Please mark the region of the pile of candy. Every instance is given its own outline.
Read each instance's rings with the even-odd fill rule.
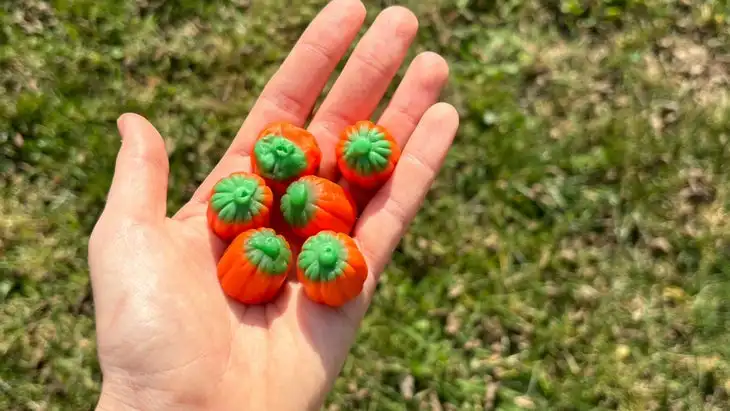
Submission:
[[[207,215],[209,227],[219,238],[230,243],[218,264],[218,277],[224,293],[245,304],[265,304],[276,297],[290,275],[296,276],[308,298],[318,303],[336,307],[345,304],[361,293],[368,271],[363,255],[350,235],[358,217],[357,207],[350,193],[337,183],[318,176],[322,152],[314,136],[304,129],[282,121],[266,126],[257,137],[251,156],[251,172],[235,172],[217,182],[210,194]],[[343,130],[335,148],[337,166],[342,176],[350,185],[367,189],[377,188],[389,179],[401,154],[398,145],[387,130],[368,121],[361,121]]]

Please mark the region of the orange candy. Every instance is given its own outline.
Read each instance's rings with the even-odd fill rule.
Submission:
[[[357,216],[354,201],[344,188],[337,184],[321,177],[313,176],[305,176],[294,182],[288,187],[286,193],[281,199],[280,210],[288,226],[298,235],[305,238],[314,235],[323,230],[330,230],[349,234],[354,226]]]
[[[365,258],[350,235],[357,221],[358,209],[350,192],[338,184],[317,175],[323,154],[314,136],[306,130],[286,122],[274,122],[260,132],[254,144],[251,155],[251,172],[236,172],[220,180],[211,191],[207,211],[208,226],[223,241],[232,241],[217,264],[218,278],[224,294],[244,304],[265,304],[275,299],[289,279],[299,281],[306,296],[314,302],[333,307],[342,306],[357,297],[362,291],[368,272]],[[392,174],[401,154],[400,148],[387,130],[368,121],[361,121],[345,129],[333,150],[342,176],[355,188],[373,189],[383,184]]]
[[[270,125],[261,131],[255,143],[251,157],[252,167],[253,172],[263,177],[267,184],[275,193],[280,194],[284,192],[289,184],[300,177],[307,175],[312,175],[318,172],[322,155],[319,147],[313,135],[304,129],[285,122],[277,122]]]
[[[401,155],[400,147],[388,130],[369,121],[360,121],[355,124],[346,128],[341,134],[335,149],[338,168],[345,179],[354,185],[367,189],[377,188],[390,178]]]
[[[278,293],[285,282],[292,266],[293,261],[291,249],[283,236],[277,235],[271,228],[260,228],[246,231],[238,236],[228,247],[218,264],[218,277],[223,290],[228,296],[246,304],[258,304],[270,302]]]
[[[237,235],[247,230],[268,226],[274,196],[262,178],[254,174],[242,172],[236,172],[222,179],[211,190],[207,211],[207,220],[210,228],[220,238],[227,241],[234,239]]]
[[[312,301],[334,307],[342,306],[359,295],[363,287],[368,274],[368,268],[364,258],[353,239],[346,234],[329,231],[323,231],[306,239],[297,259],[297,278],[302,285],[305,293]]]

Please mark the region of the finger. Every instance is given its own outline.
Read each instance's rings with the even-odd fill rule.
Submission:
[[[193,203],[205,202],[209,191],[218,180],[233,171],[240,170],[249,161],[248,156],[257,135],[268,124],[275,121],[287,121],[300,126],[304,124],[316,101],[331,74],[356,36],[365,18],[365,8],[360,0],[333,0],[317,15],[304,32],[286,59],[265,87],[222,159],[193,195]]]
[[[320,174],[330,179],[334,178],[335,170],[334,146],[342,129],[356,121],[369,118],[373,113],[403,61],[418,29],[418,20],[412,12],[402,6],[392,6],[381,13],[356,47],[340,75],[312,120],[309,129],[318,139],[323,153]]]
[[[378,124],[388,129],[402,148],[415,129],[426,110],[437,102],[443,88],[448,80],[449,72],[449,67],[445,59],[437,53],[425,52],[420,54],[414,59],[388,105],[379,119]]]
[[[166,215],[166,207],[169,164],[164,142],[158,131],[142,116],[135,114],[123,114],[117,122],[122,141],[116,162],[115,170],[104,213],[120,216],[125,216],[137,221],[151,223],[163,221]]]
[[[425,52],[420,54],[414,59],[388,105],[377,123],[389,130],[400,147],[404,146],[426,110],[437,102],[443,88],[448,80],[449,68],[444,58],[434,52]],[[343,180],[339,183],[346,187],[352,195],[359,209],[363,208],[370,200],[377,191],[363,189],[352,185]]]
[[[363,291],[365,305],[369,302],[380,273],[389,260],[394,249],[400,240],[405,230],[414,217],[438,172],[458,129],[459,117],[453,106],[445,103],[438,103],[427,110],[404,149],[403,155],[397,165],[392,177],[381,189],[365,209],[354,231],[355,237],[366,259],[371,274],[368,278]]]

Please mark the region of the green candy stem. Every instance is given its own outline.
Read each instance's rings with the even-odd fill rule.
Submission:
[[[275,145],[275,146],[274,150],[278,158],[283,158],[287,157],[292,154],[293,150],[293,147],[284,143],[280,141]]]
[[[254,147],[254,155],[264,177],[280,181],[288,179],[296,176],[306,168],[307,164],[306,156],[302,149],[290,140],[282,136],[276,135],[269,135],[257,141]]]
[[[221,180],[215,185],[213,194],[211,198],[211,204],[214,210],[217,212],[220,219],[226,222],[244,222],[248,221],[258,214],[262,206],[263,192],[258,186],[259,182],[255,179],[249,176],[243,175],[232,175]]]
[[[368,175],[383,170],[387,165],[392,152],[389,140],[385,139],[385,135],[376,129],[371,129],[364,127],[350,134],[344,148],[344,158],[349,167],[364,175]]]
[[[369,153],[372,147],[372,143],[367,139],[363,138],[359,138],[353,142],[350,146],[350,154],[354,156],[361,156],[365,155]]]
[[[308,182],[300,180],[290,184],[281,200],[281,211],[286,221],[290,224],[296,226],[305,226],[311,219],[315,210],[314,204],[316,200],[315,196]]]
[[[333,248],[331,244],[326,244],[321,250],[318,260],[320,265],[324,268],[331,268],[337,263],[338,259],[338,252]]]
[[[247,257],[252,263],[257,265],[261,270],[268,274],[274,275],[278,275],[285,272],[292,257],[291,252],[282,239],[271,229],[260,229],[249,238],[244,246]]]
[[[282,245],[276,238],[272,237],[268,237],[257,247],[262,251],[271,259],[275,259],[280,255]]]
[[[236,188],[233,194],[235,202],[240,205],[248,205],[252,201],[252,197],[253,193],[249,187],[244,186],[240,186]]]
[[[309,197],[307,187],[303,184],[296,184],[291,187],[287,194],[290,196],[288,198],[293,212],[297,213],[301,213],[306,205]]]
[[[303,271],[306,277],[312,281],[332,281],[338,278],[342,274],[347,262],[347,251],[345,246],[336,236],[329,232],[321,232],[308,238],[303,245],[298,258],[298,265]]]

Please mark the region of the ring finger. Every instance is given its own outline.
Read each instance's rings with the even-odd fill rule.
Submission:
[[[405,58],[408,49],[415,37],[418,27],[418,21],[414,14],[404,7],[392,6],[380,13],[371,27],[358,44],[333,87],[310,123],[309,130],[316,136],[321,147],[323,155],[319,173],[324,177],[334,180],[335,170],[334,147],[341,130],[358,120],[370,118]]]

